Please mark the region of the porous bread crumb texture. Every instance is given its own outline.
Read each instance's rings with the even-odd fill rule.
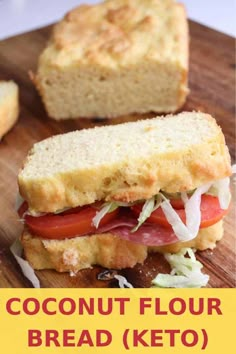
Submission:
[[[113,117],[129,113],[160,112],[173,112],[184,104],[188,90],[187,86],[188,66],[188,29],[186,15],[184,7],[172,0],[112,0],[94,5],[83,5],[73,10],[66,15],[64,19],[55,26],[50,41],[40,57],[37,73],[33,80],[38,88],[50,117],[57,119],[84,117]]]
[[[175,244],[159,247],[149,247],[124,240],[110,233],[96,235],[77,237],[71,239],[59,240],[46,240],[32,235],[26,230],[24,230],[21,240],[26,258],[34,269],[54,269],[60,272],[76,272],[82,269],[90,268],[94,265],[99,265],[109,269],[121,269],[129,267],[133,267],[138,263],[143,263],[149,252],[157,252],[164,253],[169,252],[174,253],[178,252],[181,248],[188,247],[192,247],[199,250],[212,249],[216,246],[216,242],[222,238],[223,234],[223,229],[222,220],[216,224],[210,227],[206,228],[200,230],[198,236],[193,240],[186,242],[178,242]]]
[[[68,207],[90,204],[98,200],[116,200],[130,202],[142,199],[147,199],[158,193],[160,189],[167,192],[172,193],[191,190],[205,183],[231,175],[230,159],[222,131],[213,118],[207,114],[192,112],[186,112],[173,116],[169,116],[111,126],[100,127],[58,135],[35,144],[28,156],[18,178],[20,192],[22,196],[28,203],[31,211],[52,212]]]
[[[16,122],[17,119],[19,114],[19,90],[17,84],[12,81],[0,81],[0,139],[11,129]]]

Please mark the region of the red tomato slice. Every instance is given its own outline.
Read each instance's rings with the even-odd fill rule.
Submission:
[[[176,209],[184,209],[184,201],[183,203],[182,199],[171,199],[170,202],[173,208]]]
[[[67,211],[65,213],[54,215],[56,214],[49,214],[42,216],[38,217],[34,217],[30,215],[25,215],[25,222],[28,227],[32,233],[41,237],[49,239],[59,239],[72,238],[76,236],[80,236],[95,232],[96,230],[95,226],[92,224],[92,220],[97,212],[97,208],[90,206],[83,207],[71,209],[71,212]],[[114,219],[118,213],[118,208],[112,212],[105,215],[100,222],[100,226],[103,226]],[[25,206],[22,205],[18,212],[21,217],[26,210]]]
[[[203,195],[201,199],[201,221],[200,228],[205,228],[213,225],[223,218],[223,216],[227,214],[228,210],[221,209],[218,198],[208,195]],[[161,208],[157,208],[151,215],[147,220],[148,222],[158,224],[167,227],[171,227],[166,218]],[[179,209],[180,204],[177,203],[176,209],[172,200],[171,202],[172,205],[176,210],[177,213],[183,222],[186,223],[186,217],[184,209]],[[138,216],[142,209],[142,205],[139,204],[131,207],[135,215]]]
[[[20,217],[21,218],[22,218],[24,214],[28,209],[28,204],[26,201],[22,203],[18,210],[18,214]]]
[[[66,209],[63,211],[57,214],[56,215],[62,215],[73,214],[83,210],[85,207],[78,206],[78,207]],[[25,213],[28,209],[28,204],[25,200],[21,205],[18,210],[18,215],[21,217],[23,217]],[[99,209],[102,204],[102,202],[97,202],[92,205],[93,208],[99,210]],[[50,213],[47,215],[55,215]]]

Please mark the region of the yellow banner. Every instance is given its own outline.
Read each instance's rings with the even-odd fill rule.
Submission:
[[[49,353],[99,353],[106,354],[135,353],[139,354],[152,353],[211,353],[236,353],[235,327],[236,311],[236,289],[230,289],[99,289],[0,289],[0,339],[1,353],[16,354]]]

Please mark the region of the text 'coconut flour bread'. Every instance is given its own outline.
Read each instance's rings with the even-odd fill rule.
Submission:
[[[75,272],[96,264],[109,268],[123,269],[143,262],[149,252],[176,252],[186,247],[193,247],[200,250],[214,248],[216,241],[223,236],[222,218],[227,212],[230,200],[229,179],[231,172],[230,158],[221,129],[212,117],[206,114],[185,112],[180,114],[112,126],[99,127],[55,136],[35,144],[30,152],[18,177],[20,194],[25,200],[19,211],[20,216],[24,218],[25,228],[21,238],[26,258],[35,269],[53,268],[60,272],[67,271]]]
[[[34,80],[50,117],[57,119],[84,117],[113,117],[125,114],[151,112],[173,112],[183,105],[188,91],[187,87],[188,65],[188,31],[186,14],[183,6],[172,0],[110,0],[94,5],[83,5],[71,11],[54,28],[50,41],[40,57],[38,68]]]

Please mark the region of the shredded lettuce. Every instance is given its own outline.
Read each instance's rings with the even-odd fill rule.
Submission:
[[[121,288],[133,288],[132,284],[129,283],[126,278],[120,275],[114,275],[114,278],[118,280],[119,286]]]
[[[20,267],[25,277],[33,284],[34,288],[40,288],[40,284],[39,280],[35,274],[34,270],[33,269],[27,261],[22,258],[22,250],[23,252],[22,246],[19,240],[17,239],[12,245],[10,248],[11,251],[16,260]]]
[[[231,197],[229,185],[229,178],[225,178],[220,180],[203,185],[190,192],[186,192],[178,193],[178,196],[184,201],[186,216],[186,225],[181,219],[176,211],[172,206],[169,199],[173,198],[176,194],[173,195],[165,193],[160,193],[145,201],[138,219],[138,223],[130,232],[136,232],[143,223],[149,218],[153,211],[154,211],[160,206],[166,218],[176,235],[180,241],[188,241],[196,237],[199,231],[201,219],[201,212],[200,208],[201,204],[201,196],[206,193],[210,194],[214,193],[219,198],[220,204],[222,209],[227,209],[229,205]],[[107,213],[111,212],[121,206],[125,206],[129,207],[134,204],[113,202],[109,202],[104,204],[102,208],[93,219],[93,223],[97,229],[101,220]]]
[[[172,199],[178,199],[182,197],[182,193],[184,192],[169,193],[165,192],[166,191],[161,191],[162,195],[164,195],[167,199],[171,200]],[[194,193],[195,189],[191,190],[190,190],[186,192],[185,193],[184,191],[185,195],[189,197]]]
[[[16,197],[15,204],[15,210],[17,213],[20,207],[25,201],[18,192]],[[35,217],[39,217],[44,215],[47,213],[37,212],[33,212],[28,209],[28,210],[25,211],[22,217],[21,221],[25,221],[24,220],[25,215],[30,215]]]
[[[62,213],[72,208],[70,207],[66,207],[61,209],[56,210],[53,214],[57,215],[58,214]]]
[[[186,192],[181,192],[181,198],[184,204],[186,204],[188,200],[188,196]]]
[[[201,195],[207,192],[211,185],[210,183],[197,188],[188,200],[187,195],[182,194],[182,198],[185,204],[186,220],[186,226],[182,221],[178,214],[172,206],[169,200],[162,194],[164,200],[160,205],[165,216],[167,220],[171,225],[173,230],[180,241],[188,241],[196,237],[198,233],[200,225],[201,219],[201,213],[200,209],[201,199]]]
[[[146,220],[151,214],[154,210],[155,210],[161,205],[162,199],[161,194],[158,194],[147,200],[144,204],[141,212],[138,219],[138,223],[136,227],[131,230],[131,232],[135,232]],[[115,210],[120,207],[130,207],[136,203],[113,202],[105,202],[102,207],[96,214],[92,221],[93,224],[97,229],[100,223],[100,222],[105,215]]]
[[[200,211],[201,203],[201,196],[206,193],[209,189],[212,183],[208,183],[197,188],[193,194],[188,200],[185,204],[186,222],[186,226],[190,233],[191,234],[190,239],[195,238],[198,234],[201,221],[201,209]]]
[[[138,229],[146,220],[152,213],[155,210],[159,207],[162,201],[161,195],[159,194],[147,200],[146,201],[143,206],[142,209],[142,210],[138,218],[138,224],[130,231],[133,232],[134,232],[138,230]]]
[[[121,207],[129,207],[134,204],[131,203],[117,202],[108,202],[104,203],[101,209],[97,212],[95,216],[92,220],[92,223],[97,229],[103,217],[108,213],[112,212],[118,208]]]
[[[231,198],[230,187],[230,179],[231,178],[227,177],[226,178],[218,180],[214,182],[213,183],[208,193],[209,194],[215,196],[217,196],[219,200],[220,206],[223,209],[228,209],[230,202]]]
[[[170,274],[165,274],[159,273],[152,281],[153,287],[176,288],[199,288],[207,285],[209,279],[209,275],[203,274],[201,270],[203,266],[196,258],[194,252],[191,248],[183,248],[179,253],[175,254],[165,253],[165,258],[169,263],[172,269]],[[187,255],[189,257],[184,257]]]
[[[117,204],[114,202],[106,202],[108,203],[104,203],[103,207],[97,212],[95,216],[92,220],[93,225],[94,225],[97,229],[102,219],[106,214],[111,212],[118,208]]]

